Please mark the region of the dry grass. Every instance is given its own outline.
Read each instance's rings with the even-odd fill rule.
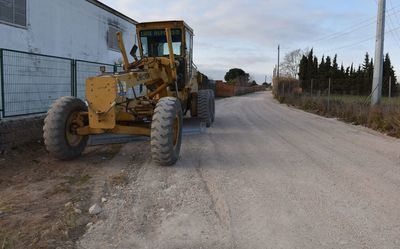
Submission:
[[[346,122],[352,123],[356,125],[362,125],[387,134],[396,137],[400,138],[400,99],[398,98],[389,99],[387,98],[383,100],[381,105],[378,107],[370,108],[369,99],[363,96],[332,96],[329,102],[327,97],[293,96],[285,97],[276,97],[280,102],[300,108],[313,113],[328,117],[336,117]]]
[[[125,185],[129,182],[129,178],[127,173],[124,171],[121,172],[111,177],[111,182],[113,186],[121,186]]]
[[[114,183],[110,180],[110,175],[116,175],[127,167],[127,161],[121,161],[121,164],[115,165],[110,161],[118,154],[122,145],[109,145],[88,147],[83,156],[77,160],[66,162],[60,162],[47,154],[42,144],[32,143],[7,151],[0,156],[0,249],[17,248],[75,248],[74,244],[87,229],[86,224],[93,222],[97,219],[91,216],[87,211],[92,204],[93,200],[97,200],[111,190]],[[117,182],[124,182],[124,177],[120,174]],[[144,153],[140,158],[147,158],[148,154]],[[137,148],[142,148],[144,144],[140,144]],[[136,155],[137,151],[132,151],[132,155]]]

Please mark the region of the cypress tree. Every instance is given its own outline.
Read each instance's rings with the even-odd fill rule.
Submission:
[[[371,72],[373,72],[372,66],[373,66],[369,55],[368,52],[367,52],[365,56],[363,65],[362,66],[362,81],[360,81],[360,87],[359,87],[361,95],[362,94],[368,94],[371,92],[372,84]]]
[[[312,79],[315,75],[314,74],[314,70],[313,59],[314,61],[313,49],[311,49],[308,55],[307,62],[307,77],[308,79]]]
[[[340,73],[339,78],[344,79],[346,74],[346,71],[345,71],[343,63],[342,62],[340,69]]]
[[[304,55],[303,54],[301,61],[300,59],[299,72],[299,79],[302,80],[306,80],[307,78],[307,64],[308,60],[306,56]]]
[[[325,57],[323,54],[319,67],[319,73],[318,78],[323,78],[323,74],[324,75],[326,74],[325,63]]]
[[[337,61],[337,55],[336,53],[333,59],[332,66],[332,67],[330,75],[331,78],[335,78],[338,77],[339,71],[339,67]]]
[[[350,72],[350,76],[353,76],[355,72],[354,71],[354,63],[351,64]]]
[[[389,80],[391,77],[391,82],[392,82],[391,86],[391,90],[392,96],[396,93],[397,88],[395,82],[396,84],[397,80],[394,69],[391,63],[391,60],[389,54],[386,54],[384,61],[383,68],[383,79],[382,92],[383,96],[388,96],[389,92]]]
[[[363,62],[362,68],[364,72],[368,71],[368,69],[370,65],[370,58],[368,52],[367,52],[364,59],[364,64]]]
[[[362,89],[364,78],[363,70],[362,69],[361,65],[359,65],[359,66],[356,73],[355,78],[354,86],[357,93],[357,95],[363,94],[362,91],[364,89]]]
[[[314,90],[326,90],[328,85],[328,78],[333,79],[332,91],[342,94],[350,93],[351,94],[361,94],[366,95],[371,93],[374,65],[373,60],[367,52],[365,55],[364,62],[356,68],[353,62],[349,67],[345,67],[342,62],[339,68],[337,53],[331,60],[331,57],[323,55],[319,64],[318,59],[314,54],[313,49],[307,54],[302,56],[299,67],[299,77],[303,89],[309,90],[311,79],[314,79]],[[386,54],[384,62],[383,94],[387,96],[389,89],[388,91],[389,78],[392,77],[392,94],[395,94],[397,90],[396,86],[397,78],[391,62],[389,54]]]
[[[327,56],[326,59],[325,65],[326,75],[325,73],[324,78],[329,78],[331,76],[332,68],[332,64],[330,56]]]
[[[319,71],[318,59],[315,55],[313,61],[313,66],[312,79],[314,79],[314,86],[312,86],[316,89],[318,89],[318,80],[315,79],[318,79]]]

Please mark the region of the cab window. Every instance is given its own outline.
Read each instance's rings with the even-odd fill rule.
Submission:
[[[187,70],[189,78],[191,77],[192,73],[192,68],[193,50],[193,36],[187,31],[185,32],[186,50]]]
[[[140,33],[140,37],[143,51],[143,55],[147,57],[158,57],[169,56],[169,52],[166,34],[165,30],[160,29],[158,30],[142,30]],[[173,51],[175,55],[180,56],[182,52],[182,38],[181,29],[171,29]]]

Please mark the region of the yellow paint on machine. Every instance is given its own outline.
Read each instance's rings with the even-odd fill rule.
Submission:
[[[89,110],[89,123],[91,128],[100,129],[113,129],[116,124],[116,113],[117,87],[118,86],[117,79],[113,77],[98,77],[94,78],[88,78],[86,85],[86,98],[88,102]]]

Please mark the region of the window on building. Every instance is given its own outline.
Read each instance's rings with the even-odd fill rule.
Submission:
[[[108,48],[114,50],[119,50],[118,44],[117,33],[117,32],[121,31],[117,26],[110,24],[109,25],[107,43],[108,41]]]
[[[26,27],[26,0],[0,0],[0,21],[16,25],[22,26]]]

